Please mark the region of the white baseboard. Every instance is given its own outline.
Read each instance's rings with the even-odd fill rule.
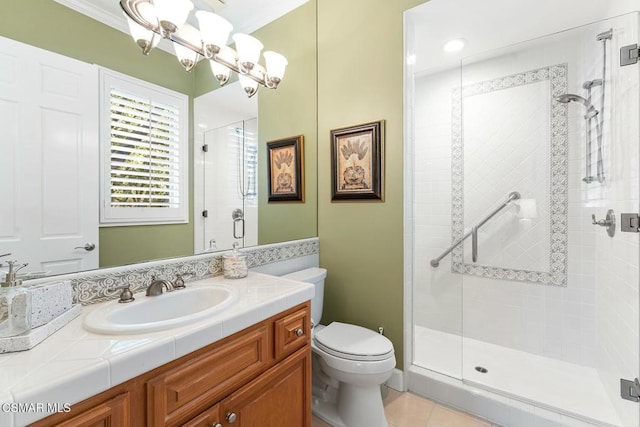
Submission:
[[[393,389],[401,392],[405,391],[404,376],[403,371],[398,369],[394,369],[391,377],[385,384],[389,387]]]

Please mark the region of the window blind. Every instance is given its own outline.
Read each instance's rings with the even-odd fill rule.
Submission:
[[[100,69],[101,97],[100,135],[101,151],[101,189],[100,226],[183,223],[188,222],[188,180],[189,176],[188,161],[188,96],[105,68]]]
[[[111,144],[110,153],[110,203],[112,207],[178,208],[180,203],[180,143],[179,126],[180,113],[178,108],[153,101],[115,88],[110,89],[110,101]]]

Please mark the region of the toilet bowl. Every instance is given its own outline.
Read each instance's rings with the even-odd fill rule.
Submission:
[[[393,345],[387,338],[378,333],[359,326],[338,322],[334,322],[326,326],[316,325],[312,332],[312,391],[313,413],[317,416],[335,427],[387,427],[380,389],[380,385],[390,378],[396,363]],[[319,320],[322,314],[325,269],[312,268],[295,272],[284,277],[295,280],[313,283],[315,287],[315,295],[311,302],[312,322]]]

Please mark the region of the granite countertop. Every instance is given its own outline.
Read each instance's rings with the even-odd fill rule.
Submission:
[[[245,279],[229,280],[220,276],[187,283],[187,287],[204,286],[223,283],[235,287],[239,293],[237,302],[222,312],[189,325],[157,332],[131,335],[102,335],[89,332],[83,328],[83,321],[88,313],[106,304],[118,304],[113,301],[83,307],[82,314],[34,348],[23,352],[0,354],[0,425],[5,427],[22,426],[40,419],[112,387],[210,344],[312,298],[314,294],[313,285],[268,275],[250,272]],[[146,298],[141,292],[135,298]]]

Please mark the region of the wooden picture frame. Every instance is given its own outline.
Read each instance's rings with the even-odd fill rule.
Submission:
[[[300,135],[268,142],[267,143],[267,152],[268,202],[295,201],[304,202],[304,135]]]
[[[337,129],[331,131],[331,169],[332,201],[351,200],[371,200],[384,201],[384,120]]]

